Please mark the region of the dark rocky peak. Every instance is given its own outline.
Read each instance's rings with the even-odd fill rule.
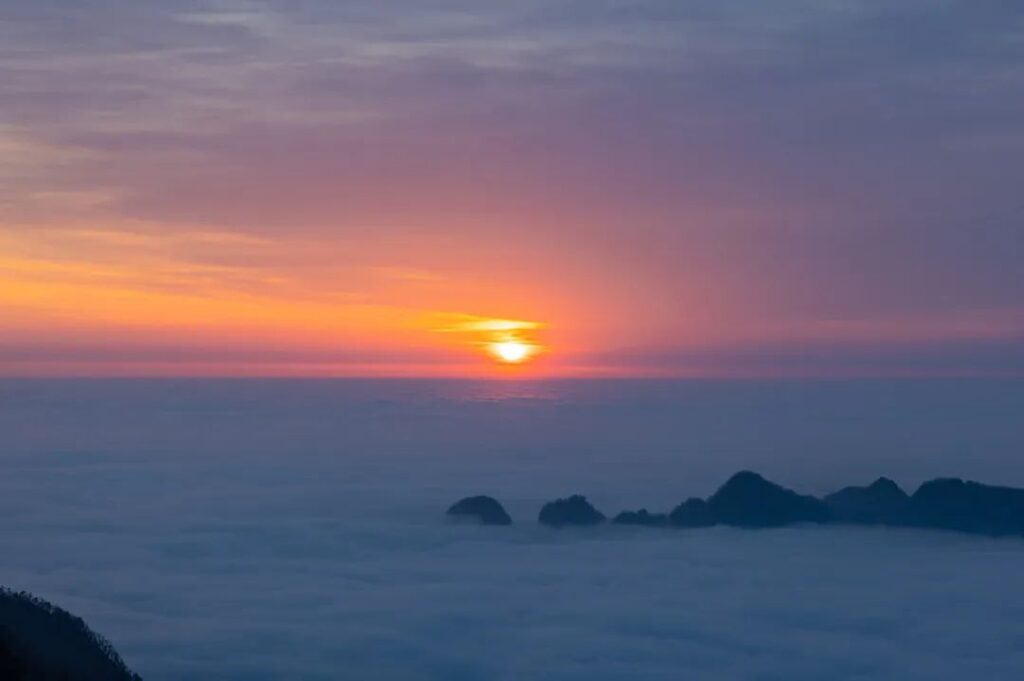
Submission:
[[[500,503],[492,497],[483,495],[464,498],[449,508],[446,515],[459,518],[473,520],[485,525],[510,525],[513,521]]]
[[[0,588],[0,678],[4,681],[141,681],[140,677],[130,671],[110,643],[90,629],[82,619],[30,594]]]
[[[703,499],[695,498],[690,498],[680,504],[669,514],[670,524],[676,527],[688,528],[707,527],[715,525],[717,521],[711,509]]]
[[[867,487],[850,486],[829,495],[824,500],[836,522],[871,524],[902,524],[906,521],[910,498],[897,484],[888,478],[881,477]]]
[[[826,522],[830,512],[823,502],[811,496],[802,495],[767,480],[760,475],[750,471],[741,471],[730,478],[707,502],[712,513],[717,521],[724,524],[747,527],[770,527],[802,522]]]
[[[614,524],[631,525],[651,526],[660,527],[668,525],[669,522],[668,515],[661,513],[650,514],[645,508],[638,511],[624,511],[618,514],[612,521]]]
[[[912,525],[992,535],[1024,534],[1024,489],[988,485],[956,478],[945,478],[924,482],[911,498],[909,506],[909,520]]]
[[[870,485],[866,489],[870,491],[874,494],[883,495],[888,495],[894,498],[909,498],[909,495],[899,487],[899,485],[892,480],[884,476],[878,478]]]
[[[542,524],[554,527],[573,526],[591,526],[605,522],[605,516],[591,505],[584,496],[574,495],[568,498],[564,498],[545,504],[539,513],[538,521]]]

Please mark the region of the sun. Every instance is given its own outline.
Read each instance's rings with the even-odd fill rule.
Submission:
[[[516,340],[507,340],[491,343],[488,348],[498,361],[507,364],[520,364],[528,360],[535,353],[535,347],[528,343]]]

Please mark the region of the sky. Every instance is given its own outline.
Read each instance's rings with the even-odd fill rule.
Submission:
[[[331,375],[786,376],[1024,374],[1024,194],[1024,11],[1019,2],[927,0],[610,0],[272,1],[5,0],[0,15],[0,375]],[[487,344],[511,339],[535,349],[531,362],[513,368],[496,366]]]

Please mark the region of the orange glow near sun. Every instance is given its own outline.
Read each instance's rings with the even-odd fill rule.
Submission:
[[[491,343],[487,348],[498,361],[505,364],[521,364],[529,360],[536,353],[536,347],[528,343],[521,341],[512,339]]]

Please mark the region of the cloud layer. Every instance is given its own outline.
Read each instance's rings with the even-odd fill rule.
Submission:
[[[544,500],[582,491],[607,513],[643,505],[664,510],[689,495],[706,495],[739,467],[752,467],[797,489],[818,494],[886,473],[911,488],[926,477],[956,474],[1009,485],[1024,485],[1017,457],[1023,443],[1017,421],[1022,385],[1009,381],[704,383],[631,382],[497,383],[380,381],[349,382],[6,382],[0,385],[0,529],[5,545],[0,584],[31,590],[85,617],[146,679],[558,679],[840,679],[1016,679],[1023,664],[1024,614],[1018,600],[1024,542],[892,529],[797,528],[760,532],[720,528],[680,532],[608,527],[587,533],[545,531],[532,521]],[[448,526],[442,516],[451,501],[480,491],[500,497],[518,524],[508,529]]]

